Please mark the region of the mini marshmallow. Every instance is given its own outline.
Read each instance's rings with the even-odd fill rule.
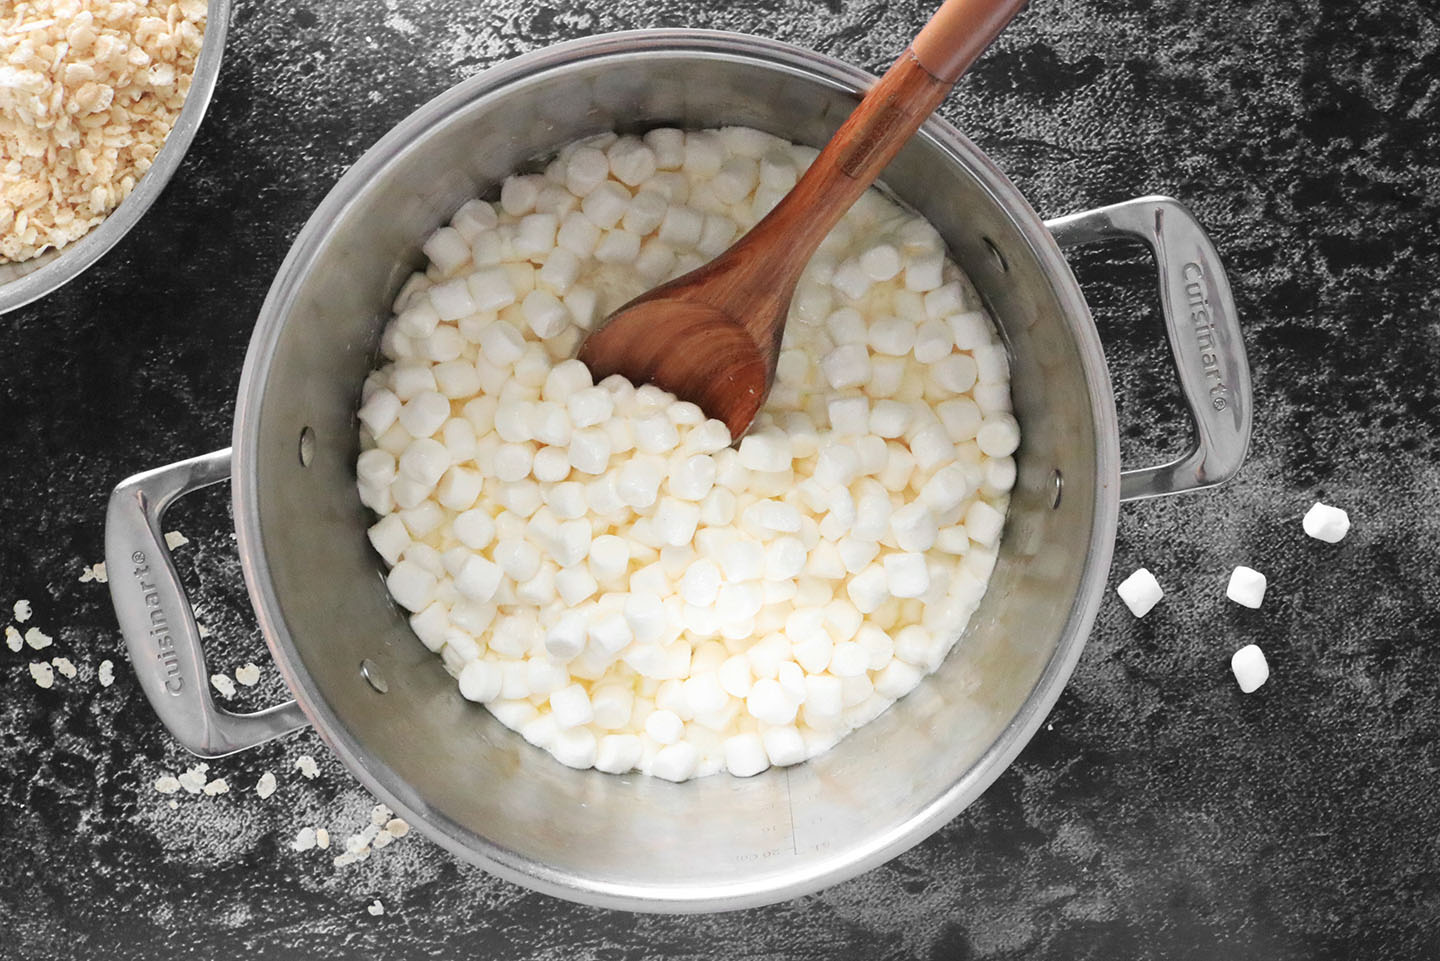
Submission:
[[[1267,577],[1263,574],[1246,566],[1237,566],[1232,572],[1226,591],[1226,596],[1231,600],[1248,608],[1257,609],[1261,607],[1267,587]]]
[[[576,611],[566,611],[550,627],[545,636],[545,647],[550,656],[562,661],[569,660],[579,655],[584,648],[587,637],[587,626],[585,618]]]
[[[762,741],[771,764],[775,766],[786,766],[799,763],[805,759],[806,753],[804,741],[797,728],[792,725],[768,728],[762,735]]]
[[[562,729],[571,728],[590,723],[595,718],[589,696],[584,687],[578,684],[572,684],[550,694],[549,699],[552,715],[557,723]]]
[[[829,385],[836,390],[862,386],[870,377],[870,361],[867,347],[857,344],[851,344],[838,347],[826,354],[819,365]]]
[[[1139,568],[1118,585],[1116,592],[1136,617],[1143,617],[1163,598],[1163,592],[1157,580],[1148,569]]]
[[[1258,645],[1249,644],[1235,652],[1231,659],[1232,671],[1243,693],[1250,694],[1267,682],[1269,675],[1269,667],[1263,652]]]
[[[496,700],[500,695],[502,679],[501,672],[497,664],[484,660],[472,660],[465,664],[458,677],[459,690],[463,697],[474,702],[486,703]]]
[[[792,454],[789,443],[784,434],[776,429],[753,430],[742,439],[739,448],[739,462],[750,470],[771,472],[789,470],[792,460]]]
[[[924,596],[930,585],[930,578],[923,554],[915,552],[901,552],[888,555],[884,558],[883,565],[888,591],[895,597],[907,598]]]
[[[614,734],[598,738],[597,753],[594,767],[602,772],[614,774],[623,774],[633,769],[639,764],[643,751],[643,744],[639,737],[627,734]]]
[[[1014,417],[1007,413],[997,413],[984,419],[975,436],[976,443],[984,454],[990,457],[1002,457],[1012,455],[1018,446],[1020,438],[1018,425]]]
[[[1305,533],[1311,537],[1330,543],[1337,543],[1345,537],[1350,527],[1348,512],[1317,501],[1305,514],[1302,523]]]

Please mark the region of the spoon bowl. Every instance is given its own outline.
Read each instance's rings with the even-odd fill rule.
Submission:
[[[651,383],[697,405],[710,417],[724,421],[734,441],[744,434],[763,403],[773,380],[790,302],[801,274],[824,238],[938,106],[961,75],[1018,12],[1026,0],[947,0],[880,80],[868,92],[788,194],[758,224],[712,261],[627,303],[589,335],[578,354],[597,380],[618,372],[636,384]]]

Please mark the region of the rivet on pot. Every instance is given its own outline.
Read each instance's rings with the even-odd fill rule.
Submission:
[[[360,668],[361,676],[378,692],[383,694],[388,693],[388,683],[373,660],[366,658],[361,661]]]
[[[1060,469],[1055,469],[1052,474],[1052,501],[1051,505],[1052,509],[1057,509],[1060,505],[1063,493],[1063,477]]]
[[[299,439],[299,459],[302,467],[308,467],[313,459],[315,447],[315,436],[311,427],[307,426],[302,429]]]
[[[984,243],[1000,272],[1004,273],[1008,272],[1008,264],[1005,258],[993,240],[988,237],[981,237]]]

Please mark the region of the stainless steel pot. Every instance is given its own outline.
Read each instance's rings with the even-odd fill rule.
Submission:
[[[366,787],[454,854],[527,886],[579,902],[646,911],[714,911],[758,905],[811,892],[874,867],[924,839],[972,801],[1005,769],[1045,717],[1073,670],[1105,587],[1120,501],[1202,488],[1230,478],[1242,463],[1250,427],[1249,377],[1227,282],[1212,246],[1182,205],[1152,197],[1044,223],[986,156],[951,127],[933,119],[886,172],[887,187],[936,225],[996,316],[1011,354],[1014,403],[1024,434],[1017,485],[994,579],[966,634],[941,669],[890,710],[814,761],[747,779],[718,776],[682,784],[566,769],[466,701],[387,597],[354,485],[357,400],[394,292],[420,261],[419,242],[467,199],[570,140],[609,129],[745,124],[818,147],[848,113],[871,77],[815,53],[752,37],[688,30],[605,35],[529,54],[458,85],[420,109],[364,155],[316,210],[281,267],[254,331],[238,398],[232,448],[133,477],[115,489],[107,521],[108,580],[133,663],[156,711],[178,740],[202,757],[233,753],[310,723]],[[1121,473],[1111,385],[1091,317],[1060,246],[1138,237],[1155,251],[1170,341],[1197,430],[1191,452],[1171,464]],[[240,556],[256,615],[295,701],[252,715],[234,715],[212,702],[198,631],[161,537],[161,516],[176,496],[230,477]]]

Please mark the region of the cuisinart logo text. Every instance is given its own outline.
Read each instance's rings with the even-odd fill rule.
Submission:
[[[145,606],[149,609],[150,629],[148,633],[155,645],[157,659],[165,665],[165,687],[170,694],[179,695],[183,688],[183,681],[172,638],[170,634],[167,614],[161,605],[157,585],[147,580],[151,572],[144,552],[134,551],[130,557],[135,566],[133,573],[143,593]]]
[[[1201,352],[1200,359],[1206,377],[1215,380],[1209,391],[1213,408],[1219,412],[1228,406],[1228,386],[1224,384],[1215,349],[1214,325],[1211,319],[1209,299],[1206,295],[1205,271],[1197,262],[1187,262],[1182,269],[1191,322],[1198,346]]]

